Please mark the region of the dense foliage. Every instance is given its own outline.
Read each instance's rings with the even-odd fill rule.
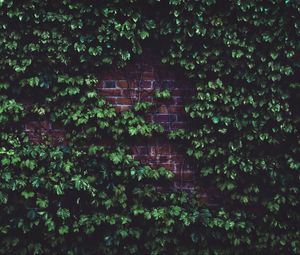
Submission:
[[[1,0],[0,5],[0,92],[0,158],[1,162],[0,201],[0,254],[224,254],[296,254],[300,253],[299,158],[299,97],[300,3],[286,0],[248,1],[129,0],[97,1],[25,1]],[[146,47],[157,47],[162,57],[162,62],[179,67],[195,85],[196,92],[192,102],[185,107],[193,124],[189,130],[177,130],[169,135],[170,139],[183,140],[182,145],[194,163],[200,187],[215,187],[222,196],[216,208],[205,209],[195,194],[188,194],[167,189],[158,193],[157,186],[167,187],[173,174],[163,168],[154,170],[133,160],[125,141],[132,136],[150,136],[163,131],[161,126],[145,122],[143,115],[149,105],[140,103],[130,110],[118,114],[105,100],[98,97],[95,85],[100,68],[113,65],[123,67]],[[24,131],[24,122],[32,120],[49,120],[65,127],[65,140],[55,144],[50,134],[42,134],[42,142],[33,144]],[[101,143],[108,138],[112,141],[109,146]]]

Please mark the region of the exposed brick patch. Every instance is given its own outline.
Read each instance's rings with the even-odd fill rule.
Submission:
[[[137,63],[129,65],[124,70],[105,70],[100,76],[101,81],[98,87],[100,96],[104,96],[115,107],[118,112],[130,109],[133,104],[137,102],[154,102],[153,110],[146,116],[146,121],[157,123],[161,124],[167,132],[173,130],[187,127],[188,119],[184,109],[185,102],[190,99],[193,92],[189,85],[176,78],[178,74],[167,66],[161,64],[152,56]],[[180,189],[190,189],[194,188],[194,172],[188,164],[184,153],[179,150],[178,146],[171,143],[166,139],[158,138],[160,139],[153,138],[150,140],[131,141],[131,145],[133,158],[154,167],[165,167],[175,173],[174,186]],[[168,89],[172,97],[168,99],[155,99],[154,94],[156,89]],[[114,80],[115,88],[106,88],[102,84],[110,83]]]

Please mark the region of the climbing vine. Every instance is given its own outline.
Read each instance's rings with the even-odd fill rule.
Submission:
[[[300,3],[290,0],[246,1],[126,0],[100,1],[23,1],[1,0],[0,9],[0,158],[1,162],[0,193],[0,254],[221,254],[298,254],[300,250],[299,161],[299,95]],[[199,188],[214,187],[220,198],[216,206],[204,205],[196,193],[189,194],[170,189],[173,173],[163,168],[153,169],[134,160],[126,143],[131,137],[150,136],[164,133],[160,125],[146,122],[144,115],[151,104],[139,100],[132,109],[119,113],[104,99],[98,96],[96,87],[99,71],[112,65],[121,68],[136,58],[147,46],[159,52],[162,62],[179,68],[194,86],[195,94],[185,109],[190,118],[190,128],[176,130],[168,134],[169,139],[179,140],[194,166]],[[39,142],[33,142],[23,126],[31,120],[46,121],[63,127],[65,137],[57,142],[50,133],[41,131]],[[169,92],[163,90],[156,93],[156,98],[169,98]]]

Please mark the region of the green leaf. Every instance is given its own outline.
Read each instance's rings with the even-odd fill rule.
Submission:
[[[60,227],[59,228],[59,234],[62,235],[69,233],[69,227],[65,225]]]
[[[219,122],[219,118],[217,117],[213,117],[212,120],[214,124],[218,124]]]
[[[142,40],[143,38],[143,40],[148,37],[149,37],[149,32],[148,32],[144,30],[140,32],[140,36]]]
[[[28,199],[34,197],[35,193],[35,192],[28,191],[24,191],[20,194],[26,199]]]

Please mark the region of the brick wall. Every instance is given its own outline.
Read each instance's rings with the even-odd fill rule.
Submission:
[[[147,121],[161,124],[167,133],[178,128],[185,128],[188,124],[187,117],[184,111],[184,103],[191,98],[192,93],[191,86],[185,83],[175,71],[157,62],[157,58],[148,56],[147,58],[143,57],[121,70],[114,68],[103,70],[99,75],[100,82],[97,86],[99,96],[105,97],[115,108],[118,112],[128,110],[135,102],[152,102],[156,105],[151,112],[146,116]],[[174,186],[179,189],[193,189],[194,185],[194,177],[192,169],[185,155],[176,144],[168,140],[164,134],[156,137],[137,139],[131,139],[130,144],[132,153],[135,159],[154,167],[158,167],[162,166],[174,172],[175,174]],[[46,121],[30,121],[25,124],[25,129],[32,141],[38,143],[44,134],[49,134],[55,143],[62,143],[64,134],[62,129]],[[167,89],[171,92],[171,97],[167,99],[155,99],[154,94],[157,89]]]
[[[161,124],[164,128],[166,133],[179,128],[183,128],[188,125],[187,118],[184,109],[184,103],[191,98],[193,92],[190,86],[170,67],[167,67],[157,62],[155,58],[142,58],[122,70],[113,69],[105,70],[100,74],[100,82],[98,86],[99,95],[104,97],[119,111],[123,111],[129,109],[135,102],[151,102],[155,104],[154,108],[146,117],[147,121]],[[173,171],[176,177],[174,183],[175,187],[179,189],[192,189],[194,186],[194,177],[192,168],[184,154],[177,145],[171,142],[164,136],[140,140],[140,139],[131,141],[131,147],[134,158],[153,167],[158,167],[162,166]],[[169,99],[156,99],[154,96],[155,90],[169,89],[171,96]]]

